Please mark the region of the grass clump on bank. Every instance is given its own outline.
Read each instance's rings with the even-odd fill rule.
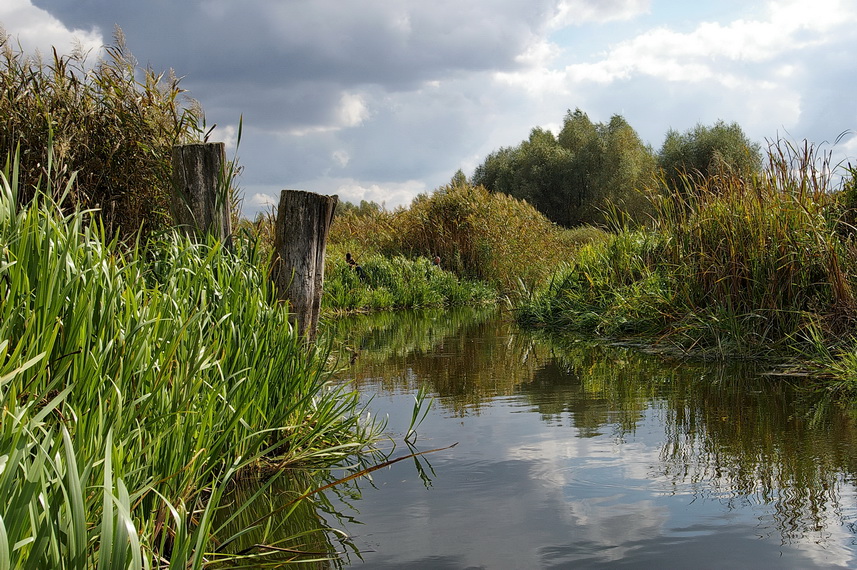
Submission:
[[[0,422],[0,567],[67,568],[201,568],[213,562],[229,563],[221,547],[230,541],[213,516],[230,481],[244,468],[263,461],[278,466],[333,463],[364,450],[377,436],[377,426],[360,422],[356,392],[330,384],[324,368],[325,354],[308,346],[291,329],[285,311],[273,304],[263,262],[254,248],[240,245],[231,253],[215,241],[195,242],[170,231],[131,251],[106,238],[103,224],[78,210],[64,215],[39,191],[21,208],[17,164],[0,177],[0,401],[3,416]]]
[[[764,355],[812,345],[818,337],[827,342],[844,342],[857,314],[854,293],[855,247],[852,229],[843,224],[843,193],[832,192],[827,161],[810,147],[797,148],[783,141],[769,149],[767,169],[757,178],[743,179],[723,168],[705,178],[685,176],[681,188],[653,193],[654,223],[651,228],[622,231],[608,241],[583,248],[570,265],[555,276],[548,286],[519,307],[518,319],[525,324],[596,332],[608,335],[642,335],[665,339],[684,348],[719,355]]]
[[[339,311],[380,310],[393,309],[451,307],[495,302],[497,295],[496,291],[485,283],[458,278],[452,273],[434,265],[431,260],[421,257],[410,259],[400,256],[389,258],[375,254],[362,261],[359,270],[342,260],[327,260],[332,269],[326,274],[322,304],[323,308]]]

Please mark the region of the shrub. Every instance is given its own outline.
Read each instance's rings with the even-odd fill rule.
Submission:
[[[491,194],[481,186],[472,186],[460,178],[428,195],[420,195],[409,208],[391,212],[374,210],[362,215],[349,210],[342,218],[335,218],[331,231],[331,254],[340,258],[347,250],[359,255],[379,254],[389,257],[428,258],[440,257],[442,267],[465,279],[484,281],[505,293],[516,292],[520,283],[532,288],[572,255],[583,243],[604,238],[606,232],[593,228],[564,230],[551,222],[530,205],[504,194]]]

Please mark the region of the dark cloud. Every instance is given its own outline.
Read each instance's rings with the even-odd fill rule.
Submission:
[[[308,0],[281,2],[275,0],[170,2],[116,2],[112,0],[93,0],[71,3],[59,0],[37,0],[35,4],[61,19],[66,25],[80,27],[98,25],[106,34],[117,24],[123,28],[133,51],[144,53],[156,63],[202,78],[232,77],[268,85],[291,81],[334,81],[347,85],[374,83],[399,87],[445,76],[458,71],[513,68],[520,65],[514,60],[541,29],[552,12],[552,1],[542,0],[525,3],[468,2],[448,1],[391,3],[386,1],[344,2],[337,0]]]
[[[336,116],[342,95],[347,90],[376,88],[388,94],[417,90],[428,81],[445,81],[481,72],[522,68],[518,57],[533,42],[556,11],[555,0],[538,0],[531,2],[461,2],[457,0],[390,2],[383,0],[344,3],[338,0],[304,0],[281,2],[275,0],[166,2],[117,2],[113,0],[87,0],[71,3],[59,0],[38,0],[34,2],[71,27],[97,27],[107,36],[116,24],[122,28],[129,48],[142,63],[159,71],[173,68],[210,115],[236,118],[243,113],[269,128],[294,130],[337,125]]]

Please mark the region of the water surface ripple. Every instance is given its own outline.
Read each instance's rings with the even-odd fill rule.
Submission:
[[[344,564],[357,568],[689,568],[844,568],[857,566],[856,433],[854,417],[781,379],[764,376],[758,366],[701,364],[644,355],[631,349],[571,341],[554,342],[521,332],[500,315],[469,313],[411,313],[337,322],[335,335],[356,359],[339,375],[342,381],[354,381],[376,414],[389,414],[391,431],[402,433],[407,428],[417,388],[424,383],[436,402],[418,431],[417,449],[459,445],[423,458],[430,485],[406,461],[373,474],[372,485],[360,483],[349,505],[331,501],[358,522],[342,524],[363,560],[351,553]]]

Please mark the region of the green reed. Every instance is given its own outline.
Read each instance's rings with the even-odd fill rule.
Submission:
[[[76,171],[78,179],[65,205],[69,207],[99,208],[109,235],[118,233],[130,239],[138,229],[155,230],[170,225],[171,164],[169,159],[173,145],[204,140],[208,136],[204,116],[198,103],[189,98],[175,73],[158,73],[150,68],[141,68],[125,44],[122,32],[117,27],[114,43],[105,47],[103,57],[93,58],[79,50],[69,55],[59,55],[55,50],[45,58],[28,56],[14,45],[14,39],[0,31],[0,153],[13,152],[16,147],[21,148],[21,198],[27,202],[38,182],[55,182]],[[48,150],[54,154],[55,165],[49,178],[44,168]]]
[[[257,248],[239,243],[232,252],[214,240],[195,242],[170,231],[129,249],[107,239],[104,225],[85,211],[65,215],[38,191],[27,206],[19,209],[19,178],[17,161],[0,176],[0,400],[0,568],[199,568],[207,565],[227,537],[219,535],[213,521],[228,483],[243,469],[263,464],[275,468],[299,464],[333,464],[363,451],[377,438],[378,425],[361,422],[356,391],[331,382],[324,368],[325,350],[309,346],[290,327],[286,313],[271,302],[272,294]]]

